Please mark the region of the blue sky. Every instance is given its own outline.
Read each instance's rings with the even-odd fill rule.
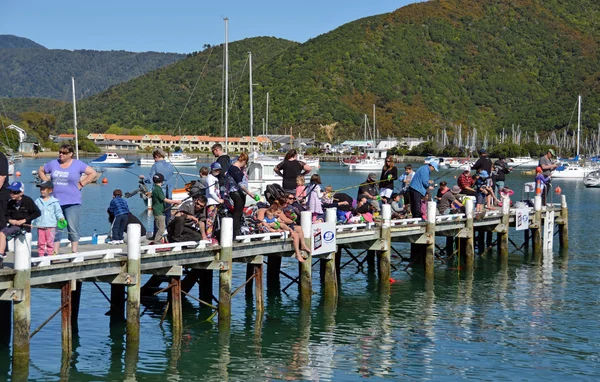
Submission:
[[[334,29],[346,23],[360,18],[392,11],[417,0],[310,0],[298,1],[280,0],[252,1],[232,0],[228,1],[176,0],[99,0],[0,0],[0,34],[11,34],[28,38],[50,49],[78,49],[174,52],[185,53],[201,50],[204,44],[218,44],[224,42],[224,16],[229,18],[229,40],[234,41],[257,36],[272,36],[302,42]]]

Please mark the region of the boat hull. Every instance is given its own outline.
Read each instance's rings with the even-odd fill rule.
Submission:
[[[99,162],[95,162],[93,161],[89,163],[92,165],[97,166],[105,168],[127,168],[131,167],[136,163],[132,162],[115,163]]]
[[[555,170],[552,174],[552,179],[584,179],[589,174],[594,171],[594,169],[584,168],[567,168],[561,171]]]
[[[165,159],[166,161],[174,165],[175,166],[196,166],[197,162],[197,158],[190,158],[182,159],[170,160],[166,158]],[[151,166],[156,162],[152,159],[149,159],[143,158],[138,160],[138,164],[141,166]]]

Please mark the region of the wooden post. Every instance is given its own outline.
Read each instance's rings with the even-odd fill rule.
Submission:
[[[381,228],[381,240],[385,242],[385,246],[386,250],[382,251],[378,251],[378,274],[380,291],[389,292],[390,286],[391,264],[391,204],[383,204],[382,207],[381,217],[383,222]]]
[[[324,280],[324,300],[326,305],[336,304],[338,294],[338,289],[336,272],[335,261],[336,252],[334,252],[329,255],[327,259],[321,259],[321,261],[324,265],[323,282]],[[328,223],[332,222],[335,224],[337,220],[337,208],[328,208],[325,213],[325,218]]]
[[[484,253],[485,249],[485,233],[484,231],[480,229],[481,230],[477,230],[477,244],[478,254],[481,255]]]
[[[454,252],[454,237],[452,236],[446,236],[446,243],[445,248],[446,256],[449,260],[451,258]]]
[[[22,297],[21,301],[15,301],[13,307],[13,345],[12,374],[13,380],[27,380],[28,376],[30,355],[30,340],[29,342],[31,317],[30,304],[31,295],[30,290],[31,256],[31,234],[19,235],[15,238],[15,255],[14,268],[15,272],[13,283],[14,288],[22,291]]]
[[[426,232],[427,240],[427,244],[425,244],[425,279],[433,279],[434,275],[435,242],[436,218],[437,208],[437,204],[431,201],[427,203]]]
[[[509,239],[508,235],[509,229],[510,207],[510,199],[508,196],[504,196],[502,204],[502,230],[497,233],[498,250],[501,261],[503,263],[508,261],[508,257],[509,249],[508,251]]]
[[[532,241],[534,257],[534,261],[540,262],[543,254],[542,241],[542,212],[541,214],[542,202],[541,195],[536,195],[534,198],[534,209],[535,213],[534,218],[534,222],[535,226],[532,230]]]
[[[264,310],[264,300],[263,277],[263,266],[262,259],[260,264],[253,264],[253,271],[255,276],[254,280],[255,288],[255,301],[257,314],[261,314]]]
[[[309,254],[305,261],[299,265],[300,277],[299,276],[300,292],[300,300],[302,304],[310,305],[312,296],[312,254]],[[309,248],[311,247],[312,225],[312,213],[309,211],[303,211],[301,214],[301,223],[304,236],[301,240],[303,239]]]
[[[524,232],[524,244],[523,244],[525,251],[527,251],[529,250],[530,238],[531,234],[530,229],[525,229]]]
[[[232,260],[233,230],[233,218],[221,218],[221,225],[220,239],[221,249],[219,255],[219,260],[221,264],[221,268],[219,272],[219,288],[218,319],[219,330],[229,331],[231,320],[231,296],[232,274]]]
[[[376,251],[372,250],[368,250],[367,253],[366,263],[367,265],[367,270],[369,273],[374,272],[375,272],[375,257]]]
[[[63,306],[61,313],[61,335],[62,349],[63,355],[66,355],[68,359],[72,351],[72,329],[71,320],[72,308],[71,310],[72,296],[71,294],[72,290],[72,281],[67,281],[61,288],[61,306]]]
[[[71,322],[72,328],[77,334],[78,330],[78,320],[80,304],[82,289],[83,284],[82,281],[77,281],[73,280],[74,288],[71,292]]]
[[[566,195],[561,195],[561,223],[558,228],[559,228],[559,246],[562,248],[568,248],[569,241],[568,238],[568,208],[566,199]]]
[[[341,263],[342,251],[342,247],[338,245],[336,254],[335,259],[336,279],[337,280],[338,292],[341,284]]]
[[[4,348],[8,351],[10,347],[11,334],[12,328],[12,301],[0,301],[0,349]]]
[[[138,224],[129,224],[127,227],[127,254],[128,258],[127,265],[127,272],[131,275],[135,277],[136,282],[127,286],[127,314],[126,333],[127,339],[126,348],[126,352],[134,351],[136,360],[139,348],[140,332],[140,301],[141,279],[141,250],[140,246],[141,232],[141,226]]]
[[[125,318],[125,285],[121,284],[110,284],[111,290],[110,294],[111,304],[110,311],[111,323],[117,323],[122,324]]]
[[[210,269],[202,269],[199,273],[199,298],[203,301],[208,303],[212,303],[213,299],[213,271]]]
[[[246,264],[246,276],[245,280],[249,279],[253,276],[254,272],[254,264],[248,263],[250,264]],[[252,297],[253,289],[253,284],[252,282],[248,282],[245,286],[245,293],[246,297]]]
[[[182,333],[183,326],[182,309],[181,286],[181,281],[180,276],[172,276],[170,282],[171,286],[172,285],[169,296],[170,296],[171,308],[173,324],[173,331],[174,343],[176,338],[180,338]]]
[[[272,255],[268,257],[267,274],[267,292],[269,293],[274,292],[278,292],[281,287],[280,282],[280,272],[282,260],[280,256],[276,255]]]
[[[467,232],[467,236],[465,242],[465,264],[467,270],[473,269],[474,265],[474,241],[473,218],[473,200],[467,197],[465,205],[465,209],[466,219],[465,228]]]

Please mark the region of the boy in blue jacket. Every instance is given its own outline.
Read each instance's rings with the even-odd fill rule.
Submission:
[[[122,190],[116,188],[113,192],[113,198],[109,206],[108,211],[114,218],[112,228],[112,240],[107,244],[115,245],[124,243],[124,233],[127,225],[129,210],[127,201],[122,198]]]
[[[32,225],[37,226],[38,240],[38,256],[41,257],[48,255],[49,256],[54,254],[54,241],[57,225],[60,220],[62,226],[66,221],[58,199],[52,196],[53,188],[53,184],[50,180],[37,185],[40,189],[40,197],[35,200],[35,204],[41,212],[41,216],[32,221]]]

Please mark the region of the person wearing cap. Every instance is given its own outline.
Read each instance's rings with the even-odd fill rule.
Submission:
[[[231,163],[231,158],[223,151],[223,147],[220,143],[216,143],[211,147],[211,151],[215,158],[217,163],[219,163],[221,167],[221,171],[218,177],[219,181],[219,186],[222,187],[224,186],[225,176],[228,170]]]
[[[202,240],[202,234],[197,230],[191,227],[188,223],[189,220],[190,224],[194,218],[195,207],[193,201],[187,201],[182,203],[176,211],[172,220],[169,224],[167,230],[168,235],[167,236],[169,242],[175,242],[198,241]]]
[[[126,229],[128,220],[129,208],[126,200],[122,198],[122,190],[116,188],[113,192],[113,198],[110,203],[108,210],[108,213],[114,217],[112,224],[112,234],[111,236],[112,240],[108,244],[114,245],[123,244],[124,242],[124,233]]]
[[[474,170],[479,171],[484,170],[489,174],[491,174],[492,170],[493,164],[486,150],[482,148],[478,151],[480,156],[471,169]]]
[[[430,162],[429,164],[421,166],[415,173],[411,181],[408,191],[410,202],[411,213],[413,218],[421,218],[422,216],[421,203],[423,198],[429,191],[433,190],[433,181],[429,179],[432,171],[439,171],[439,166],[438,162]]]
[[[97,174],[95,170],[87,164],[79,160],[74,158],[74,147],[69,144],[63,144],[59,150],[59,156],[57,160],[51,160],[38,169],[38,175],[42,181],[52,181],[54,186],[54,196],[59,200],[63,213],[68,224],[67,226],[68,238],[71,243],[71,251],[74,253],[78,252],[78,244],[80,236],[80,229],[79,222],[81,214],[82,204],[82,189],[94,179]],[[57,232],[54,239],[54,252],[58,253],[60,247],[61,233]]]
[[[482,170],[475,175],[475,184],[474,186],[477,192],[476,197],[476,212],[478,213],[483,212],[485,204],[489,208],[491,208],[491,194],[493,193],[493,189],[488,186],[488,182],[489,174],[486,170]]]
[[[534,180],[535,184],[535,195],[541,195],[542,199],[542,205],[546,205],[546,200],[547,190],[551,182],[551,177],[543,175],[543,170],[541,166],[537,166],[536,169],[536,175]]]
[[[463,205],[455,198],[461,192],[461,188],[457,185],[454,186],[443,193],[437,204],[438,214],[442,215],[450,213],[453,209],[459,208]]]
[[[0,254],[4,259],[7,241],[7,237],[12,237],[22,231],[31,232],[31,225],[32,221],[40,216],[41,212],[33,200],[28,196],[24,195],[24,185],[20,182],[13,182],[8,187],[10,194],[10,200],[8,201],[6,211],[0,211],[5,214],[9,225],[0,230]],[[0,265],[2,265],[1,260]]]
[[[166,154],[162,149],[157,148],[153,152],[153,158],[155,162],[150,169],[150,179],[153,179],[155,174],[161,174],[163,178],[162,186],[161,187],[166,198],[171,198],[172,196],[173,186],[171,182],[176,171],[174,166],[169,161],[165,160]],[[165,216],[165,223],[169,222],[171,215],[171,208],[163,208]],[[139,178],[144,179],[144,175],[139,175]],[[149,184],[149,181],[145,182]]]
[[[211,165],[211,173],[207,176],[206,200],[206,237],[214,243],[216,242],[216,238],[213,237],[214,231],[214,227],[216,220],[219,206],[225,201],[221,197],[219,183],[219,178],[223,168],[219,162],[213,162]]]
[[[8,189],[9,181],[9,165],[8,160],[4,153],[0,152],[0,229],[1,229],[7,226],[6,215],[1,211],[6,211],[7,204],[10,197],[10,193]]]
[[[506,175],[513,171],[513,168],[508,166],[506,159],[504,155],[499,155],[499,159],[493,163],[493,169],[492,178],[495,190],[499,191],[500,189],[504,188],[505,184]]]
[[[176,205],[182,203],[179,201],[170,199],[166,197],[162,187],[165,177],[160,173],[156,173],[152,178],[154,185],[152,192],[152,210],[155,222],[154,235],[154,242],[159,242],[166,228],[165,204],[172,204]]]
[[[374,173],[369,173],[367,178],[365,182],[359,186],[357,196],[357,201],[364,197],[366,198],[368,202],[376,212],[380,211],[379,199],[380,199],[378,191],[377,180],[377,175]]]
[[[542,204],[545,205],[547,197],[548,191],[551,187],[550,186],[551,181],[550,178],[553,171],[559,166],[556,162],[552,160],[552,157],[557,157],[554,149],[550,148],[545,155],[540,158],[538,166],[541,167],[543,176],[549,179],[548,183],[548,187],[545,187],[542,193]]]
[[[398,168],[395,166],[393,158],[390,154],[385,158],[385,163],[382,169],[379,186],[380,190],[380,195],[386,203],[390,199],[394,189],[394,180],[398,180]]]
[[[42,214],[32,221],[32,225],[37,227],[38,239],[38,257],[54,255],[54,239],[58,222],[65,220],[60,204],[59,200],[52,195],[54,187],[52,182],[48,181],[37,185],[40,189],[40,197],[35,200],[36,205]]]

